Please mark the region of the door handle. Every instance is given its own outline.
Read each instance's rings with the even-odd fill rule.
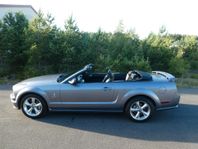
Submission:
[[[104,87],[104,90],[107,91],[111,90],[112,89],[108,87]]]

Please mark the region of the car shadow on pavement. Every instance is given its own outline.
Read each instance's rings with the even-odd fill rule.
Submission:
[[[103,134],[121,137],[128,138],[139,139],[149,141],[164,141],[185,142],[198,143],[198,105],[180,104],[180,108],[173,110],[161,111],[157,112],[155,116],[150,120],[146,122],[142,123],[137,123],[133,122],[126,117],[123,113],[83,113],[57,112],[53,112],[49,113],[46,117],[38,119],[37,120],[45,123],[49,123],[55,125],[59,125],[64,127],[86,131]]]

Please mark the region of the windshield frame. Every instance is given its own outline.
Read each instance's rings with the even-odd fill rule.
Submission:
[[[62,84],[69,83],[67,82],[80,74],[84,73],[85,72],[91,71],[93,67],[93,64],[89,64],[85,66],[83,66],[85,67],[76,72],[72,74],[67,77],[61,82],[60,83]]]

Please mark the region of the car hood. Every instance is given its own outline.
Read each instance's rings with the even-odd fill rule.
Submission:
[[[24,80],[18,83],[19,84],[23,84],[38,83],[44,83],[57,82],[57,78],[61,75],[59,74],[54,74],[52,75],[47,75],[35,77]]]
[[[57,78],[61,75],[59,74],[56,74],[52,75],[48,75],[35,77],[24,80],[14,85],[13,86],[12,88],[14,92],[17,92],[22,89],[28,86],[30,87],[33,86],[35,87],[52,84],[56,84],[57,82]]]

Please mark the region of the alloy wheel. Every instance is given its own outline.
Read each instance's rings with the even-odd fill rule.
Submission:
[[[132,118],[138,121],[143,121],[147,119],[150,115],[151,113],[151,109],[150,105],[146,102],[142,100],[139,100],[131,104],[130,109],[130,114]]]
[[[43,106],[40,100],[34,97],[29,97],[25,99],[23,103],[23,109],[26,114],[31,117],[35,117],[41,114],[42,110],[43,110]]]

